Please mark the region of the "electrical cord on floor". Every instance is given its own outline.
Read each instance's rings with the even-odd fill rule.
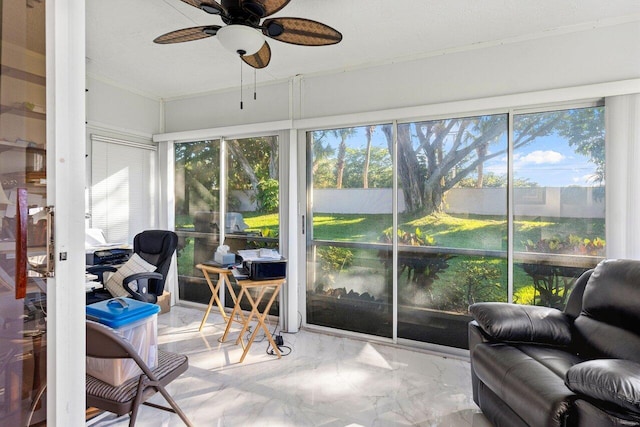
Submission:
[[[292,351],[291,347],[284,345],[277,345],[278,349],[280,352],[282,357],[288,356]],[[274,349],[271,349],[271,344],[269,343],[267,347],[266,353],[270,355],[277,355]],[[285,349],[286,351],[282,350]]]
[[[276,334],[278,326],[277,322],[271,335],[282,357],[289,355],[292,351],[291,347],[284,345],[284,340],[281,333]],[[273,355],[277,355],[275,351],[272,347],[270,342],[269,342],[266,349],[266,354]]]
[[[254,342],[259,342],[257,343],[263,342],[266,338],[267,335],[263,332],[261,336],[256,336],[256,339],[254,339]],[[246,336],[246,340],[248,341],[253,333],[251,324],[247,327]]]

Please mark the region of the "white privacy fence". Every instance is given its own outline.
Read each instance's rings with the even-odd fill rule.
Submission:
[[[514,207],[515,215],[550,217],[604,218],[605,214],[604,188],[598,187],[535,187],[531,188],[514,188]],[[313,189],[313,211],[317,213],[371,214],[391,213],[392,201],[392,189]],[[506,188],[457,188],[446,192],[444,212],[456,214],[500,215],[506,215]],[[405,209],[404,196],[401,191],[398,195],[399,212],[403,212]]]

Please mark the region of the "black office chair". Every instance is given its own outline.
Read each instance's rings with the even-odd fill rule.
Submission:
[[[133,359],[143,372],[140,376],[132,378],[118,386],[113,386],[87,374],[86,379],[86,406],[100,409],[120,415],[130,414],[129,426],[134,427],[139,407],[142,404],[177,414],[188,427],[193,425],[164,387],[177,378],[188,369],[188,357],[181,354],[158,351],[158,366],[154,369],[150,369],[142,359],[131,344],[112,329],[99,323],[86,320],[86,356],[91,357],[109,359]],[[148,402],[146,401],[157,392],[160,392],[170,407]]]
[[[156,303],[158,298],[163,293],[166,279],[170,267],[172,256],[176,249],[178,241],[176,233],[166,230],[146,230],[134,236],[134,253],[139,255],[145,261],[156,266],[156,270],[152,272],[144,272],[133,274],[124,278],[122,285],[127,293],[134,299],[152,303]],[[87,267],[87,272],[98,275],[100,281],[105,285],[104,272],[116,272],[117,268],[110,266],[98,266]],[[106,291],[96,292],[87,296],[87,304],[110,298],[113,296]],[[133,282],[137,283],[135,287],[130,286]]]

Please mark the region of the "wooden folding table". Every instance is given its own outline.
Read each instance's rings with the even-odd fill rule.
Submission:
[[[278,357],[281,358],[281,353],[264,321],[273,303],[277,297],[283,284],[286,279],[272,279],[259,281],[245,280],[238,280],[237,283],[240,287],[240,292],[237,298],[232,312],[224,333],[219,342],[225,342],[232,323],[233,316],[239,313],[242,314],[241,301],[245,296],[251,306],[251,313],[244,320],[242,329],[236,341],[236,344],[241,343],[244,349],[239,363],[242,363],[248,352],[260,329],[262,328],[268,340]],[[257,324],[246,345],[242,339],[242,337],[249,327],[250,323],[255,317]],[[272,293],[262,312],[259,309],[259,305],[270,288]],[[253,289],[257,289],[257,298],[254,298],[249,291]]]
[[[204,264],[199,264],[195,266],[202,271],[204,276],[211,291],[212,295],[198,331],[202,330],[214,303],[215,302],[224,320],[230,324],[232,322],[233,316],[228,316],[225,311],[222,303],[219,298],[219,292],[221,283],[225,283],[228,290],[235,305],[237,299],[229,278],[232,273],[230,269]],[[215,286],[209,274],[218,274],[218,278],[215,284]],[[244,324],[244,314],[240,311],[239,316],[242,317]]]

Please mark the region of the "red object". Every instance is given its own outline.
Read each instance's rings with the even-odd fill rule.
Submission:
[[[17,191],[16,229],[16,250],[15,287],[16,299],[22,299],[26,297],[27,283],[27,235],[28,213],[27,188],[18,188]]]

